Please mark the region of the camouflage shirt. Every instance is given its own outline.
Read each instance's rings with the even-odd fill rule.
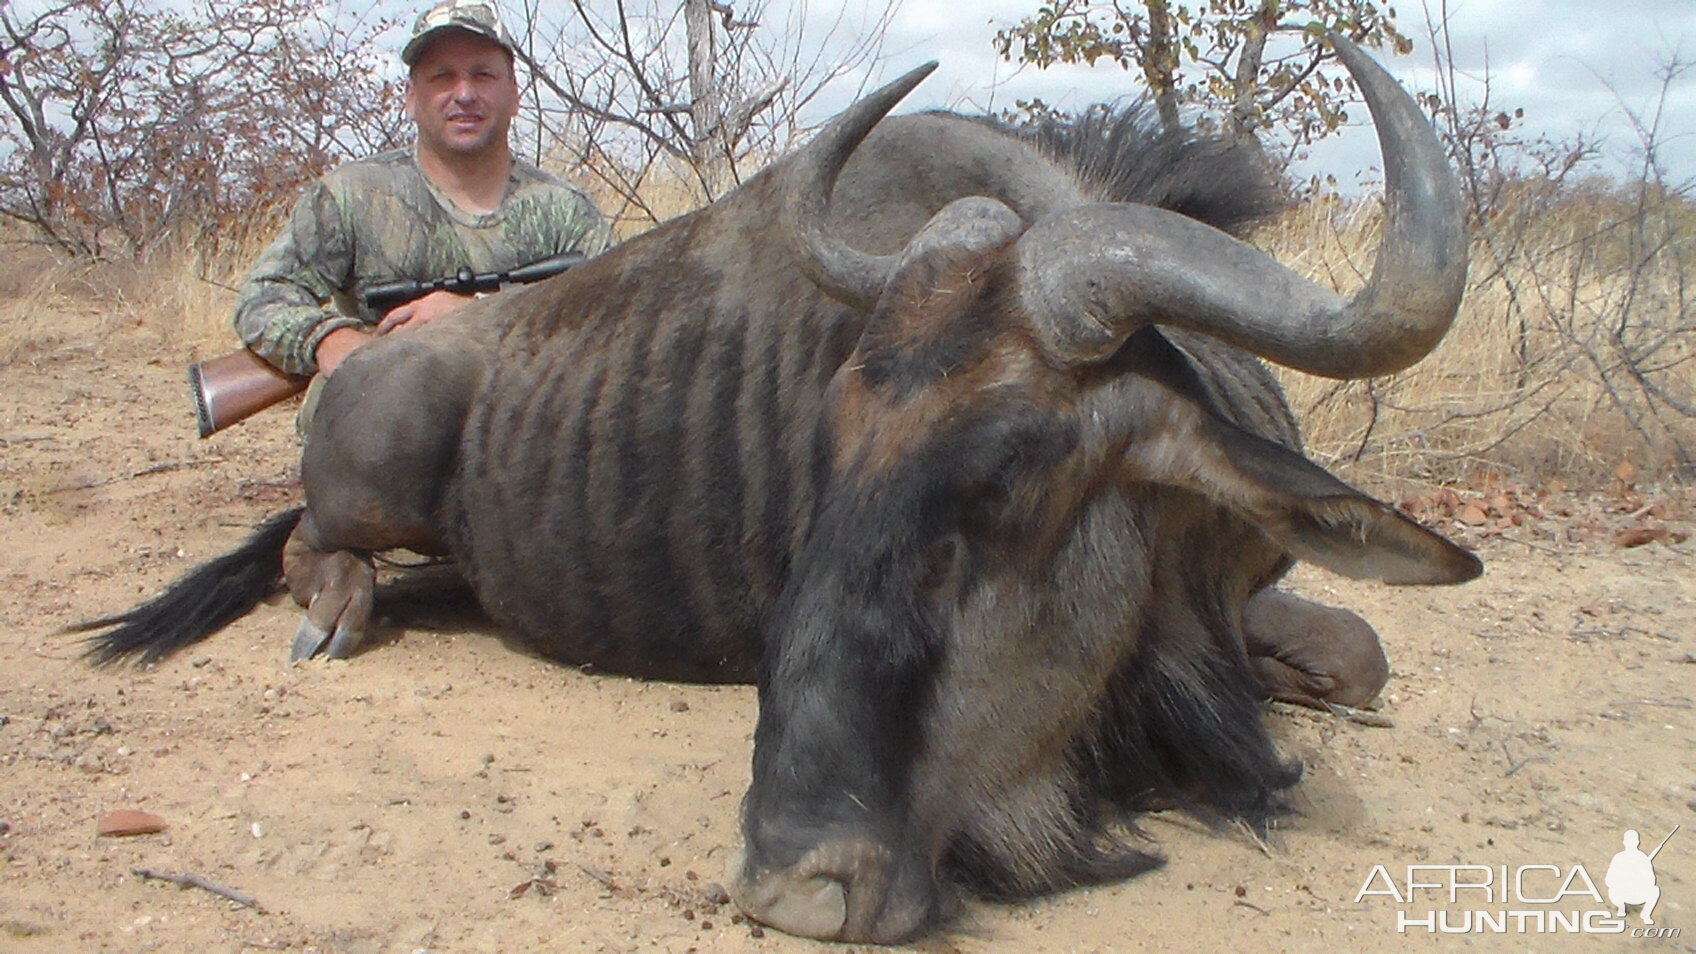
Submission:
[[[452,275],[464,267],[476,272],[502,271],[571,250],[594,256],[608,245],[609,225],[588,195],[524,162],[515,160],[506,194],[497,210],[472,214],[459,209],[421,173],[412,149],[400,149],[343,165],[310,186],[299,201],[284,232],[259,256],[240,293],[233,316],[236,332],[255,352],[288,373],[314,374],[318,342],[338,327],[373,327],[382,317],[364,306],[359,297],[366,287],[401,280],[429,280]]]

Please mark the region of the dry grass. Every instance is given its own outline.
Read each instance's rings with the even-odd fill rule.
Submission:
[[[244,227],[226,229],[213,251],[204,243],[181,242],[164,246],[140,262],[114,261],[96,262],[58,258],[41,247],[14,241],[3,245],[9,262],[0,285],[0,369],[16,361],[36,361],[66,348],[97,347],[130,356],[140,352],[186,362],[230,350],[235,345],[229,322],[236,289],[246,268],[282,222],[277,213],[260,215]]]
[[[1523,210],[1490,223],[1474,241],[1471,286],[1453,330],[1433,356],[1404,374],[1361,382],[1336,382],[1280,371],[1315,458],[1362,485],[1385,490],[1403,483],[1445,484],[1501,480],[1536,483],[1557,478],[1572,487],[1599,486],[1625,461],[1647,476],[1689,471],[1696,438],[1696,313],[1689,296],[1696,270],[1696,208],[1672,199],[1646,210],[1644,204],[1598,189],[1592,193],[1526,198]],[[179,243],[138,265],[59,263],[38,250],[13,251],[0,298],[0,367],[93,342],[148,359],[189,362],[233,347],[228,315],[244,270],[283,220],[274,210],[211,243]],[[1346,292],[1358,287],[1370,269],[1378,222],[1377,204],[1330,201],[1309,203],[1262,232],[1257,241],[1298,271]],[[692,185],[661,174],[648,183],[647,207],[666,215],[682,214],[698,201]],[[642,217],[626,208],[616,231],[621,239],[643,230]]]
[[[1381,486],[1400,479],[1432,483],[1561,480],[1570,485],[1597,486],[1628,462],[1638,473],[1688,475],[1696,445],[1696,306],[1687,287],[1696,274],[1696,208],[1670,198],[1648,207],[1612,195],[1585,193],[1533,200],[1485,225],[1474,239],[1469,289],[1452,330],[1432,356],[1403,374],[1368,381],[1341,383],[1280,371],[1315,457],[1365,483]],[[1358,287],[1369,271],[1379,223],[1376,204],[1331,201],[1303,206],[1260,237],[1260,242],[1297,270],[1346,292]]]
[[[689,164],[661,155],[631,171],[603,157],[592,163],[571,163],[555,157],[544,159],[543,167],[584,189],[612,221],[614,241],[622,241],[633,237],[661,222],[670,220],[700,207],[708,201],[707,190]]]

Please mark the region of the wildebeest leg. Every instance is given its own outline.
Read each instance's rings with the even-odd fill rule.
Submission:
[[[312,535],[304,530],[304,526],[295,530],[284,550],[284,576],[291,595],[305,612],[291,644],[290,661],[307,659],[321,652],[330,658],[346,658],[360,645],[366,634],[374,601],[375,573],[370,552],[343,549],[321,550],[308,542]]]
[[[421,328],[384,337],[357,351],[328,381],[309,431],[301,469],[308,506],[284,553],[285,575],[296,602],[307,609],[291,649],[291,659],[305,659],[322,652],[334,659],[353,654],[369,627],[375,581],[371,552],[402,547],[425,553],[446,552],[437,520],[440,500],[450,475],[469,402],[483,380],[487,352],[481,336],[470,335],[456,315]]]
[[[1270,587],[1251,598],[1244,609],[1246,647],[1260,682],[1272,699],[1328,710],[1328,703],[1360,707],[1371,704],[1388,680],[1389,664],[1375,631],[1362,617],[1344,609],[1328,607]]]

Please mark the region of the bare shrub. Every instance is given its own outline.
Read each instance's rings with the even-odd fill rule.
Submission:
[[[1690,474],[1696,439],[1696,316],[1690,296],[1696,256],[1696,208],[1687,191],[1669,190],[1652,179],[1622,184],[1595,178],[1554,190],[1545,179],[1520,181],[1502,191],[1497,213],[1475,230],[1469,288],[1455,327],[1430,359],[1397,376],[1353,382],[1332,382],[1280,371],[1317,457],[1367,480],[1410,478],[1439,485],[1502,475],[1530,481],[1559,477],[1573,484],[1598,484],[1626,459],[1648,473]],[[1304,206],[1262,237],[1286,262],[1343,290],[1358,287],[1372,263],[1360,250],[1376,247],[1377,205],[1334,198]]]
[[[832,84],[845,83],[844,96],[857,94],[879,64],[883,39],[896,5],[893,0],[843,7],[834,17],[815,22],[806,2],[775,9],[764,0],[730,3],[707,0],[575,1],[564,5],[527,0],[509,2],[520,56],[531,72],[519,136],[532,160],[561,169],[590,188],[626,235],[714,200],[787,150],[806,129],[800,114]]]
[[[1400,376],[1341,384],[1285,375],[1293,400],[1305,415],[1315,452],[1335,465],[1381,480],[1397,477],[1444,483],[1500,476],[1597,484],[1624,462],[1650,474],[1696,475],[1696,313],[1690,296],[1696,255],[1696,183],[1670,183],[1661,158],[1660,120],[1676,84],[1686,81],[1693,65],[1673,54],[1659,67],[1660,97],[1645,111],[1620,103],[1637,133],[1637,168],[1622,180],[1595,174],[1596,145],[1582,137],[1564,141],[1522,134],[1522,115],[1493,104],[1487,75],[1477,102],[1459,103],[1446,27],[1428,24],[1440,90],[1423,98],[1449,150],[1467,202],[1472,235],[1470,285],[1455,327],[1432,358]],[[1359,260],[1359,249],[1375,247],[1376,205],[1330,197],[1300,209],[1265,238],[1293,261],[1342,288],[1356,288],[1371,263]]]
[[[172,235],[216,245],[224,226],[348,156],[394,145],[402,128],[399,107],[372,109],[371,103],[398,103],[398,85],[377,71],[370,40],[389,24],[352,17],[305,0],[260,0],[236,5],[209,0],[174,5],[150,0],[28,0],[0,5],[0,102],[8,116],[0,128],[0,214],[33,227],[39,237],[65,252],[90,258],[118,254],[134,259]]]

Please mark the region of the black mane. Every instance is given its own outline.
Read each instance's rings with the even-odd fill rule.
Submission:
[[[1144,100],[1124,105],[1098,104],[1073,117],[1052,113],[1014,124],[986,117],[987,122],[1037,146],[1045,154],[1074,171],[1084,181],[1100,190],[1101,200],[1150,205],[1178,213],[1238,236],[1286,208],[1289,200],[1256,144],[1189,127],[1167,132]]]

